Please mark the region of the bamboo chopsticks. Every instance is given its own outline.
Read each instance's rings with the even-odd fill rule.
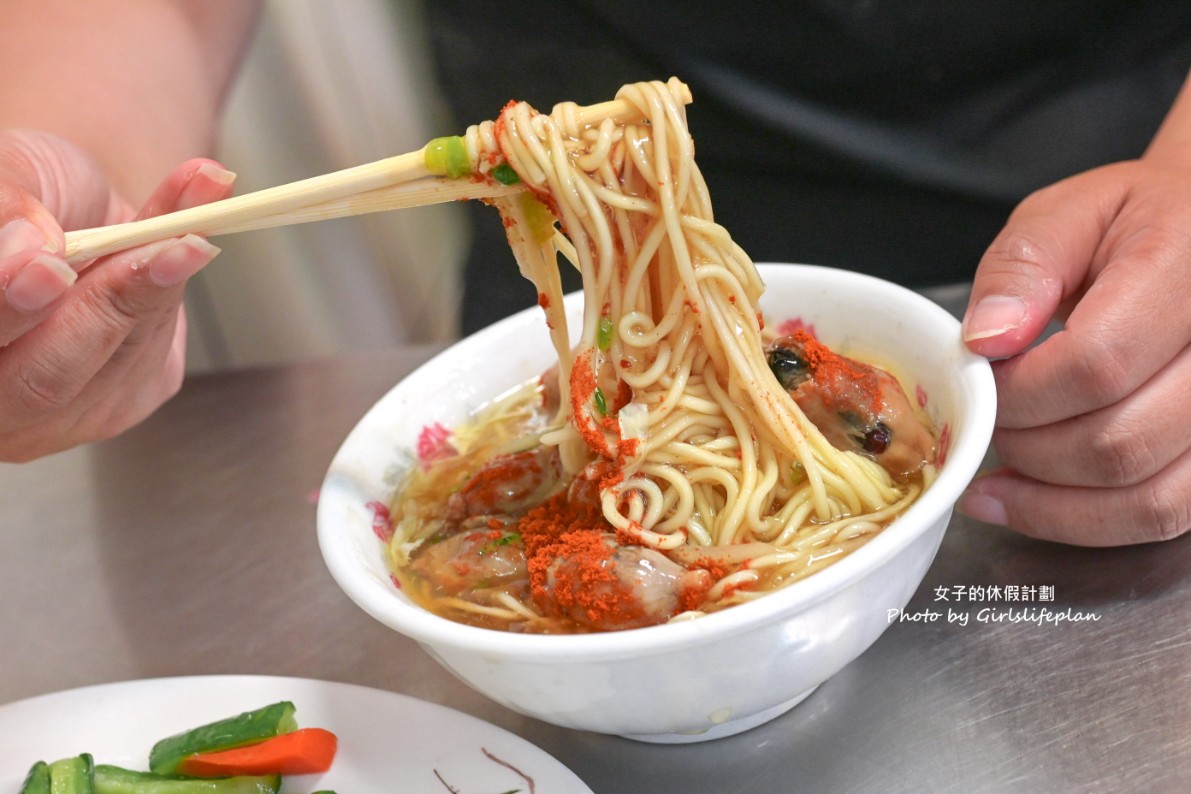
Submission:
[[[425,167],[422,152],[418,151],[283,185],[168,214],[133,222],[71,232],[66,235],[66,260],[75,263],[146,243],[190,233],[212,236],[224,233],[224,226],[246,231],[261,221],[267,228],[270,216],[280,216],[327,202],[342,200],[354,195],[431,176]]]
[[[436,175],[426,165],[426,147],[413,152],[180,211],[133,222],[66,233],[66,261],[77,263],[146,243],[190,233],[211,236],[347,216],[458,200],[492,198],[511,195],[525,189],[523,185],[503,185],[497,182],[465,178],[451,179]],[[625,123],[642,120],[640,111],[628,101],[618,99],[579,108],[576,115],[582,125],[596,125],[606,118]],[[684,94],[683,102],[692,101],[687,86],[672,80]]]

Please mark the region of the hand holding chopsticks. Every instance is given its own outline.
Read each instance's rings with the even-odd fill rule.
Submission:
[[[517,192],[504,186],[466,180],[450,180],[434,176],[425,167],[421,151],[410,153],[168,214],[133,222],[66,233],[66,260],[75,263],[158,240],[190,233],[209,236],[420,205],[472,198],[485,198]]]

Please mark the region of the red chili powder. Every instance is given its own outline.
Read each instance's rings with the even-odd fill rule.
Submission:
[[[688,566],[689,570],[703,569],[710,575],[700,582],[686,586],[679,595],[680,607],[682,611],[696,610],[701,608],[711,587],[718,581],[730,573],[729,569],[721,564],[709,558],[702,558],[695,561]]]
[[[605,438],[591,421],[586,405],[593,397],[597,384],[590,360],[585,356],[578,356],[572,366],[570,377],[571,393],[571,410],[576,429],[589,447],[600,455],[605,454]]]
[[[879,411],[882,393],[880,383],[873,370],[833,351],[804,329],[796,329],[792,335],[793,339],[802,346],[815,381],[824,386],[823,395],[832,394],[832,381],[844,380],[853,382],[862,392],[870,404],[870,409],[875,413]]]
[[[615,576],[611,563],[613,550],[605,541],[606,524],[597,504],[571,503],[562,492],[552,497],[518,521],[517,528],[525,545],[532,596],[539,607],[548,612],[573,615],[578,611],[592,624],[603,626],[627,625],[641,620],[642,610],[628,587]],[[553,583],[549,582],[553,565]]]
[[[502,139],[504,135],[506,125],[505,112],[510,111],[517,105],[517,100],[509,100],[498,115],[493,126],[493,133],[494,139],[498,141]]]
[[[623,466],[627,459],[636,456],[638,453],[641,439],[635,438],[628,439],[620,439],[617,446],[618,450],[618,464]]]

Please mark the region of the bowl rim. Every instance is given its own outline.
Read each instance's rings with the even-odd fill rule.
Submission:
[[[780,620],[823,601],[872,574],[883,562],[898,555],[940,520],[949,520],[955,499],[978,470],[990,443],[996,411],[995,385],[989,361],[963,348],[958,320],[925,296],[883,279],[833,267],[792,263],[757,262],[763,280],[781,268],[783,274],[819,281],[827,279],[845,289],[858,288],[887,293],[929,319],[923,321],[953,333],[958,350],[957,380],[962,410],[953,427],[952,446],[936,481],[890,527],[844,558],[810,576],[752,601],[694,619],[623,631],[588,634],[550,635],[519,634],[470,626],[445,619],[395,596],[390,584],[359,573],[351,548],[336,539],[331,512],[343,494],[333,480],[353,445],[370,442],[359,432],[373,414],[383,411],[404,383],[441,364],[441,359],[460,346],[481,344],[491,335],[507,333],[517,326],[541,320],[540,308],[530,306],[458,342],[409,373],[374,404],[355,425],[330,462],[317,509],[317,533],[324,560],[336,582],[355,603],[379,621],[424,645],[502,656],[530,657],[540,662],[578,657],[591,662],[629,656],[644,657],[688,648],[715,638],[728,638]],[[571,293],[567,301],[581,300],[581,293]]]

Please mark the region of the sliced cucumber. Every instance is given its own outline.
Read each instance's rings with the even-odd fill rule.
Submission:
[[[78,756],[57,760],[49,765],[49,794],[92,794],[93,790],[94,770],[94,763],[91,755],[85,753]]]
[[[135,771],[114,766],[100,764],[95,769],[95,794],[278,794],[282,780],[279,775],[226,777],[222,778],[192,778]]]
[[[296,730],[295,707],[292,702],[283,701],[189,730],[159,741],[151,750],[149,762],[150,770],[158,774],[173,774],[181,760],[187,756],[201,752],[210,752],[240,746]]]
[[[37,761],[29,770],[20,790],[20,794],[51,794],[49,765],[43,761]]]

